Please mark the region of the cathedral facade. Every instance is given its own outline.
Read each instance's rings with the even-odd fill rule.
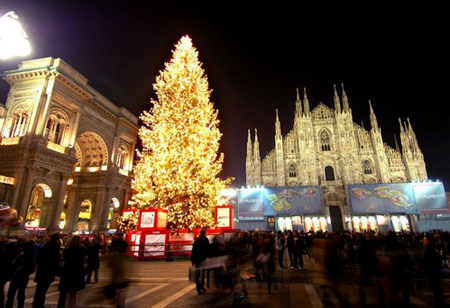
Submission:
[[[344,217],[350,215],[346,192],[346,185],[368,183],[399,183],[428,180],[424,159],[412,126],[409,120],[402,122],[399,118],[401,147],[396,143],[394,148],[385,143],[374,111],[370,102],[370,131],[354,122],[346,93],[342,85],[342,93],[340,97],[335,86],[334,91],[334,109],[321,103],[311,110],[309,101],[305,90],[302,100],[297,89],[296,108],[294,126],[288,134],[283,136],[281,132],[281,125],[277,110],[275,125],[275,146],[265,157],[261,157],[259,150],[259,142],[256,129],[253,142],[249,130],[248,135],[246,165],[246,186],[256,186],[263,185],[267,187],[282,186],[320,186],[322,193],[322,205],[326,214],[330,214],[330,207],[337,207]]]
[[[4,77],[11,87],[5,104],[0,104],[0,202],[5,202],[23,217],[27,228],[31,229],[36,228],[55,231],[60,230],[85,232],[106,230],[114,226],[115,218],[126,205],[131,197],[131,173],[138,130],[138,119],[126,109],[115,105],[90,86],[87,79],[61,59],[44,58],[22,62],[17,69],[5,72]]]

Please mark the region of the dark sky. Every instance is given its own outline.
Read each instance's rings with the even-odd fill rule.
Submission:
[[[212,98],[221,118],[220,128],[223,134],[222,150],[225,154],[224,176],[235,176],[234,186],[245,185],[245,161],[247,129],[258,128],[262,156],[273,148],[275,109],[278,108],[284,135],[293,127],[295,88],[306,87],[312,109],[320,102],[333,106],[333,84],[344,83],[355,122],[364,124],[369,129],[369,113],[368,100],[371,100],[386,142],[394,146],[393,134],[399,134],[398,116],[405,120],[409,115],[425,158],[430,179],[443,179],[447,188],[450,183],[450,165],[447,160],[449,150],[448,135],[450,126],[447,111],[449,103],[449,68],[448,26],[444,8],[355,6],[347,7],[324,5],[314,9],[281,5],[262,5],[260,1],[248,7],[223,1],[216,3],[215,7],[195,1],[185,1],[168,5],[146,4],[136,1],[2,1],[0,7],[0,15],[12,10],[18,14],[33,46],[33,54],[28,58],[52,57],[61,58],[89,79],[89,84],[117,105],[125,107],[136,115],[150,108],[149,99],[156,96],[151,87],[164,63],[170,59],[173,46],[183,35],[188,34],[198,49],[213,92]],[[0,62],[0,70],[14,69],[22,59]],[[0,82],[0,99],[4,104],[9,87],[6,82]]]

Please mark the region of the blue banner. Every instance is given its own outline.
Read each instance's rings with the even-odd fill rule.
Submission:
[[[265,188],[264,197],[264,214],[267,216],[284,215],[295,215],[322,214],[323,212],[321,204],[321,194],[319,186],[298,186],[294,187],[288,186],[290,187],[277,187]]]
[[[418,212],[411,183],[401,183],[397,184],[365,184],[349,185],[348,188],[353,214],[365,214],[378,213],[383,214],[396,213],[417,214]]]
[[[253,188],[255,189],[242,189],[239,191],[238,208],[238,215],[239,219],[264,219],[264,209],[263,200],[264,202],[263,193],[263,188],[257,188],[259,189]]]
[[[446,195],[444,187],[442,183],[414,183],[412,185],[418,209],[420,214],[439,214],[450,213],[450,210],[447,202]]]

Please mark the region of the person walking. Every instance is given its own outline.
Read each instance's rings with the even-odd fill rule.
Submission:
[[[58,273],[60,269],[60,260],[61,262],[60,247],[59,234],[53,234],[50,239],[50,241],[45,244],[39,252],[36,257],[36,261],[37,265],[36,274],[34,281],[37,283],[35,293],[34,295],[33,308],[44,308],[45,301],[47,292],[51,283],[55,280],[55,277]]]
[[[288,250],[288,252],[290,263],[290,268],[293,269],[294,269],[295,266],[294,261],[295,248],[294,243],[294,238],[293,234],[291,230],[290,231],[289,229],[288,234],[286,241],[286,246]]]
[[[35,269],[34,258],[34,246],[31,241],[27,241],[19,244],[19,254],[15,258],[12,264],[12,273],[11,282],[8,290],[7,299],[5,306],[7,308],[13,308],[14,298],[17,291],[18,308],[23,308],[25,300],[25,291],[29,280],[29,276],[33,273]]]
[[[94,271],[94,279],[97,284],[98,280],[98,271],[100,263],[99,252],[100,254],[101,246],[98,240],[94,240],[94,243],[90,245],[87,258],[87,273],[86,284],[89,284],[91,280],[92,274]]]
[[[302,233],[301,235],[296,231],[295,230],[294,241],[295,253],[295,257],[294,266],[299,269],[301,269],[304,267],[303,262],[303,255],[305,251],[306,243]]]
[[[284,268],[283,263],[284,254],[285,246],[285,241],[284,234],[283,234],[280,229],[277,233],[276,244],[276,249],[278,253],[278,260],[279,266],[280,268]]]
[[[192,249],[191,256],[191,260],[192,264],[195,268],[196,272],[195,279],[196,277],[196,284],[197,292],[199,295],[203,292],[206,292],[206,289],[204,288],[205,276],[205,272],[200,268],[200,264],[208,257],[209,241],[206,237],[206,230],[201,230],[199,235],[195,241]]]
[[[14,243],[9,243],[5,241],[0,241],[0,308],[4,308],[5,301],[4,294],[4,288],[6,283],[10,280],[11,276],[11,272],[12,264],[14,257]]]
[[[436,248],[436,241],[434,236],[430,234],[427,234],[423,241],[425,248],[423,259],[423,266],[425,274],[427,275],[430,283],[431,288],[433,292],[435,301],[434,306],[437,307],[445,307],[445,299],[441,282],[440,280],[442,267],[441,258]]]
[[[61,278],[58,290],[60,293],[58,301],[58,308],[62,308],[65,307],[67,293],[69,293],[69,307],[71,308],[76,306],[76,300],[77,292],[81,290],[85,287],[84,272],[84,260],[87,253],[85,248],[82,244],[81,236],[75,235],[71,239],[67,247],[63,252],[63,263],[61,271]]]

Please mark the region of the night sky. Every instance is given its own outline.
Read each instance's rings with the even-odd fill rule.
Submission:
[[[447,160],[449,151],[448,134],[450,127],[447,110],[450,95],[448,25],[444,8],[408,7],[333,7],[324,4],[321,8],[291,7],[284,5],[262,5],[260,1],[249,7],[222,1],[214,7],[196,1],[185,1],[168,5],[145,4],[135,1],[2,1],[0,5],[1,16],[12,10],[16,12],[31,41],[33,52],[28,59],[47,57],[61,58],[87,78],[91,86],[117,105],[125,107],[137,116],[150,108],[150,97],[157,98],[151,87],[164,63],[170,60],[173,47],[184,34],[189,35],[198,49],[213,92],[212,100],[219,111],[223,136],[221,148],[225,155],[223,177],[232,176],[236,178],[232,186],[239,187],[245,184],[245,164],[247,129],[258,128],[262,157],[274,147],[274,133],[275,109],[278,108],[284,135],[293,127],[296,89],[306,87],[312,110],[320,101],[333,108],[333,84],[344,84],[355,121],[370,129],[368,100],[371,100],[386,142],[394,147],[394,133],[399,137],[398,117],[410,119],[426,161],[429,178],[443,180],[448,191],[450,185],[450,165]],[[16,59],[0,62],[0,71],[15,69],[22,59]],[[3,80],[0,84],[0,102],[5,103],[9,86]]]

